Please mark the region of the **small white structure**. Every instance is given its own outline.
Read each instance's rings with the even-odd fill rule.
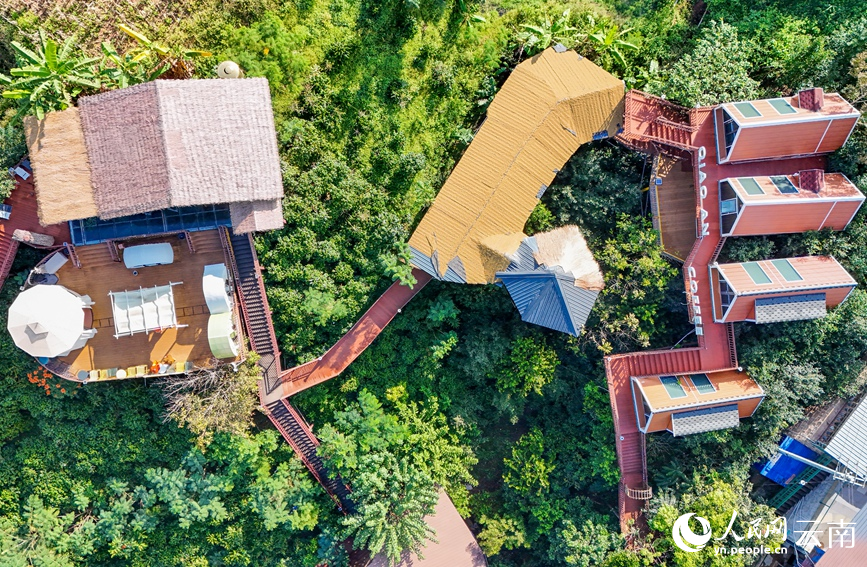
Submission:
[[[16,345],[29,354],[36,357],[53,357],[60,356],[74,349],[83,347],[86,340],[95,334],[95,330],[84,330],[84,305],[80,297],[63,286],[55,285],[38,285],[20,293],[9,309],[7,328]]]
[[[172,264],[174,259],[173,249],[170,243],[162,242],[164,243],[158,243],[138,245],[125,248],[123,254],[123,259],[125,266],[129,269],[161,265]]]
[[[108,292],[111,298],[115,329],[115,338],[130,336],[140,332],[148,332],[183,326],[177,324],[177,318],[172,287],[184,282],[171,282],[167,285],[150,288],[120,292]]]
[[[230,358],[236,358],[238,355],[238,348],[235,338],[235,332],[231,312],[210,315],[208,322],[208,337],[210,349],[215,357],[219,359]]]
[[[229,312],[232,308],[232,303],[230,295],[231,291],[227,284],[228,278],[228,272],[225,264],[213,264],[204,266],[202,285],[206,303],[210,313],[215,314]]]

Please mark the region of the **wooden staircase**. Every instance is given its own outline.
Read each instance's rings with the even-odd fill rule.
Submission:
[[[263,370],[263,379],[267,390],[273,389],[280,379],[279,351],[263,283],[260,277],[260,270],[251,235],[232,235],[227,239],[231,252],[234,279],[241,298],[240,307],[252,348],[260,357],[259,364]],[[217,230],[227,230],[222,228]]]
[[[297,410],[285,400],[279,400],[266,406],[269,417],[273,423],[313,475],[326,491],[337,503],[341,511],[345,513],[352,513],[356,510],[350,498],[350,492],[340,477],[329,473],[317,451],[319,444],[310,427]]]

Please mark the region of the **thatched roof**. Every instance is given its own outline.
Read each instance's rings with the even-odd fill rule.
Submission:
[[[41,122],[34,117],[27,117],[24,122],[30,159],[33,171],[38,204],[38,214],[40,223],[45,226],[61,223],[68,220],[95,216],[97,212],[92,190],[90,169],[78,109],[70,108],[64,111],[48,113]]]
[[[282,204],[280,199],[266,201],[254,201],[230,204],[230,210],[233,232],[237,234],[281,229],[284,224],[282,212]]]
[[[79,104],[92,171],[95,198],[101,218],[113,218],[167,207],[279,199],[283,192],[277,144],[267,80],[261,79],[156,81],[80,99]]]
[[[577,226],[570,225],[558,228],[548,232],[535,235],[535,239],[538,250],[534,255],[537,263],[549,269],[558,268],[575,280],[573,285],[590,290],[601,291],[604,287],[604,279],[599,267],[580,230]]]
[[[235,213],[244,231],[276,226],[283,189],[276,136],[267,79],[156,81],[78,99],[78,109],[47,115],[44,121],[31,127],[42,132],[43,154],[32,161],[37,180],[40,213],[45,224],[96,216],[109,219],[173,207],[227,203],[249,203],[243,212]],[[79,172],[72,192],[89,195],[89,208],[57,207],[56,203],[67,203],[70,192],[67,170]],[[61,120],[64,128],[50,128]]]
[[[489,260],[490,247],[482,245],[490,236],[521,234],[525,223],[540,197],[561,167],[581,145],[602,134],[614,136],[622,123],[624,83],[573,51],[558,51],[551,48],[517,66],[493,100],[484,123],[410,239],[414,265],[441,279],[471,283],[490,283],[494,281],[497,263]]]

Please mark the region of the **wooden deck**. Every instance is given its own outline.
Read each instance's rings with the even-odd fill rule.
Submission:
[[[176,361],[191,362],[198,366],[207,366],[212,358],[207,336],[209,314],[202,289],[202,276],[204,265],[226,263],[225,255],[217,230],[195,232],[190,234],[196,253],[191,253],[185,241],[173,236],[162,239],[171,244],[174,251],[174,262],[169,265],[139,268],[137,276],[122,263],[113,261],[107,243],[75,247],[82,266],[79,270],[69,262],[58,271],[59,284],[83,295],[89,295],[95,303],[93,307],[93,326],[98,333],[82,348],[59,360],[69,365],[71,374],[76,375],[79,370],[94,370],[149,365],[154,361],[160,361],[169,356]],[[160,332],[143,333],[115,339],[112,306],[108,293],[164,285],[170,282],[184,282],[173,288],[178,323],[188,327],[172,328]],[[235,326],[237,333],[241,332],[236,312]]]
[[[668,156],[660,155],[651,179],[661,178],[662,183],[658,185],[651,185],[650,191],[655,191],[655,197],[657,202],[655,222],[658,226],[662,248],[667,254],[683,263],[691,251],[696,239],[696,199],[692,164],[685,160],[678,160]]]

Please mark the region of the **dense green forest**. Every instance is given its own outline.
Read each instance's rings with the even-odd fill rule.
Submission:
[[[330,466],[352,481],[359,514],[343,517],[266,420],[246,415],[257,403],[247,375],[231,393],[242,412],[181,418],[166,411],[167,385],[132,381],[76,387],[45,376],[0,332],[0,565],[285,566],[346,565],[345,538],[374,549],[410,547],[429,535],[420,519],[442,485],[473,528],[492,566],[732,566],[746,564],[741,556],[677,555],[665,537],[635,538],[627,549],[617,523],[617,469],[611,413],[602,363],[605,354],[672,345],[689,334],[680,268],[660,254],[644,193],[651,167],[645,157],[605,140],[582,147],[562,170],[527,223],[527,234],[570,223],[581,226],[607,280],[583,335],[577,338],[523,324],[504,288],[431,282],[346,373],[293,399],[315,428]],[[25,153],[19,111],[34,114],[66,107],[76,96],[145,80],[183,61],[196,77],[214,76],[215,63],[231,58],[249,75],[270,80],[282,162],[286,227],[256,238],[285,367],[320,356],[406,267],[408,235],[469,143],[494,94],[518,62],[554,43],[566,44],[635,87],[690,106],[794,92],[809,85],[841,92],[860,107],[867,98],[867,4],[859,0],[599,0],[586,2],[437,0],[156,0],[135,3],[95,0],[62,3],[8,0],[0,10],[0,74],[27,63],[20,51],[53,44],[68,67],[51,71],[77,80],[47,84],[37,105],[25,108],[20,97],[0,101],[0,166],[7,169]],[[650,526],[664,533],[677,504],[737,503],[738,509],[770,514],[747,481],[750,465],[772,454],[782,429],[798,421],[810,405],[863,392],[867,378],[867,292],[861,290],[822,320],[736,327],[740,362],[768,394],[757,414],[734,429],[679,438],[661,434],[648,437],[649,469],[657,495],[651,503]],[[862,287],[867,283],[867,211],[862,211],[846,232],[729,240],[721,257],[734,260],[826,253],[836,256]],[[867,128],[860,124],[846,147],[831,157],[831,166],[867,191]],[[22,248],[0,297],[5,311],[38,253]],[[168,56],[121,31],[122,23],[169,47]],[[400,526],[383,518],[398,509],[407,512]]]

